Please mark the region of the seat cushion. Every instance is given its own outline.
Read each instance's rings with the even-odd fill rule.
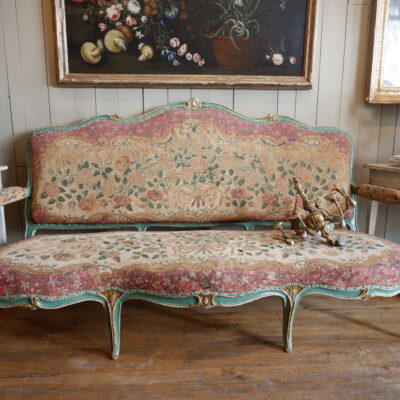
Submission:
[[[276,231],[189,231],[167,232],[135,232],[125,231],[99,233],[38,236],[3,247],[0,251],[0,296],[8,297],[22,295],[47,296],[69,296],[79,293],[99,292],[108,288],[176,296],[203,293],[238,295],[296,284],[308,287],[324,287],[348,290],[369,287],[393,288],[400,285],[400,246],[385,240],[357,232],[343,231],[334,232],[335,236],[344,236],[347,240],[346,247],[333,248],[316,238],[290,246],[283,242],[280,233]]]

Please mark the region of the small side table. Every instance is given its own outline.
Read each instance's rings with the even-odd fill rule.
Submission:
[[[7,239],[6,234],[5,215],[3,206],[0,206],[0,245],[6,244]],[[8,167],[6,166],[1,166],[0,164],[0,190],[2,187],[2,182],[1,175],[2,171],[4,171],[8,169]]]
[[[400,190],[400,167],[393,164],[385,163],[378,163],[374,164],[365,164],[364,167],[370,169],[369,184],[374,185],[391,188],[398,189]],[[371,202],[370,215],[368,229],[369,234],[373,235],[375,232],[379,202],[372,200]]]

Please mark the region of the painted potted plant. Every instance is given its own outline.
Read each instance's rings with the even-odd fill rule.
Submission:
[[[236,70],[245,70],[253,67],[265,47],[270,25],[274,23],[273,20],[276,15],[274,9],[280,6],[281,1],[273,0],[266,2],[262,0],[209,0],[207,2],[213,17],[205,28],[205,33],[212,41],[214,57],[221,68]]]

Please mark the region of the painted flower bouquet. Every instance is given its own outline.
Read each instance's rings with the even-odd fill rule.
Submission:
[[[99,38],[94,42],[84,42],[81,46],[81,56],[88,64],[96,64],[101,61],[103,52],[119,53],[129,51],[136,51],[140,62],[151,61],[157,54],[164,58],[174,66],[179,66],[182,62],[193,63],[200,67],[205,64],[205,60],[199,53],[189,47],[188,43],[190,26],[188,30],[188,17],[185,0],[69,0],[70,5],[78,6],[82,17],[82,24],[96,23]]]

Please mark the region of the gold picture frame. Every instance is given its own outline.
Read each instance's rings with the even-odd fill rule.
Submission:
[[[366,77],[366,84],[365,99],[367,103],[393,104],[400,103],[400,7],[400,0],[372,0],[372,6],[370,24],[369,53],[369,59]]]
[[[71,45],[69,36],[74,29],[67,30],[68,20],[66,16],[73,6],[80,7],[93,7],[97,4],[109,4],[113,2],[89,0],[54,0],[54,22],[56,39],[57,75],[57,82],[59,86],[81,87],[144,87],[238,88],[275,89],[311,89],[311,84],[316,27],[318,0],[303,0],[304,28],[304,35],[298,35],[298,26],[296,31],[288,24],[283,24],[285,30],[293,29],[292,37],[288,42],[294,47],[293,42],[295,38],[300,41],[301,47],[295,47],[301,54],[297,57],[284,56],[285,75],[275,71],[270,74],[256,75],[263,67],[249,74],[247,69],[246,74],[219,69],[215,65],[211,71],[211,62],[201,69],[188,73],[165,73],[160,69],[154,73],[140,72],[118,73],[110,72],[111,64],[116,65],[116,55],[111,53],[106,55],[109,64],[107,73],[101,73],[101,68],[92,68],[93,72],[87,71],[92,67],[88,63],[83,66],[82,70],[70,68],[73,62],[72,57],[76,59],[80,57],[78,46],[70,55]],[[299,4],[297,0],[276,0],[275,3],[282,3],[286,8],[289,3],[292,15],[296,15],[295,11]],[[277,70],[276,66],[283,60],[278,58],[272,59],[275,55],[271,49],[271,57],[262,54],[263,60]],[[105,21],[112,26],[107,29],[113,29],[117,27],[112,20],[113,16],[110,11],[111,18]],[[139,54],[136,45],[131,44],[130,58],[134,52]],[[297,73],[291,75],[290,68],[297,68]],[[129,22],[136,21],[140,22],[140,14],[137,19],[131,18]],[[161,66],[161,61],[154,61],[152,67],[154,72],[154,65],[158,62]],[[92,40],[92,49],[95,48],[96,40]],[[182,4],[190,2],[180,1],[172,4]],[[83,11],[82,15],[86,20],[86,14],[93,15]],[[117,0],[116,4],[127,4]],[[245,0],[235,3],[241,5]],[[140,3],[135,0],[131,0],[135,4]],[[100,25],[97,20],[94,26]],[[260,0],[262,5],[268,4]],[[107,12],[101,11],[107,17]],[[207,69],[207,74],[201,72]],[[209,57],[214,63],[213,56]],[[131,26],[131,31],[136,28]],[[83,60],[87,61],[82,54]],[[157,60],[162,58],[158,55]],[[204,41],[211,39],[200,39]],[[157,50],[153,44],[153,49]]]

